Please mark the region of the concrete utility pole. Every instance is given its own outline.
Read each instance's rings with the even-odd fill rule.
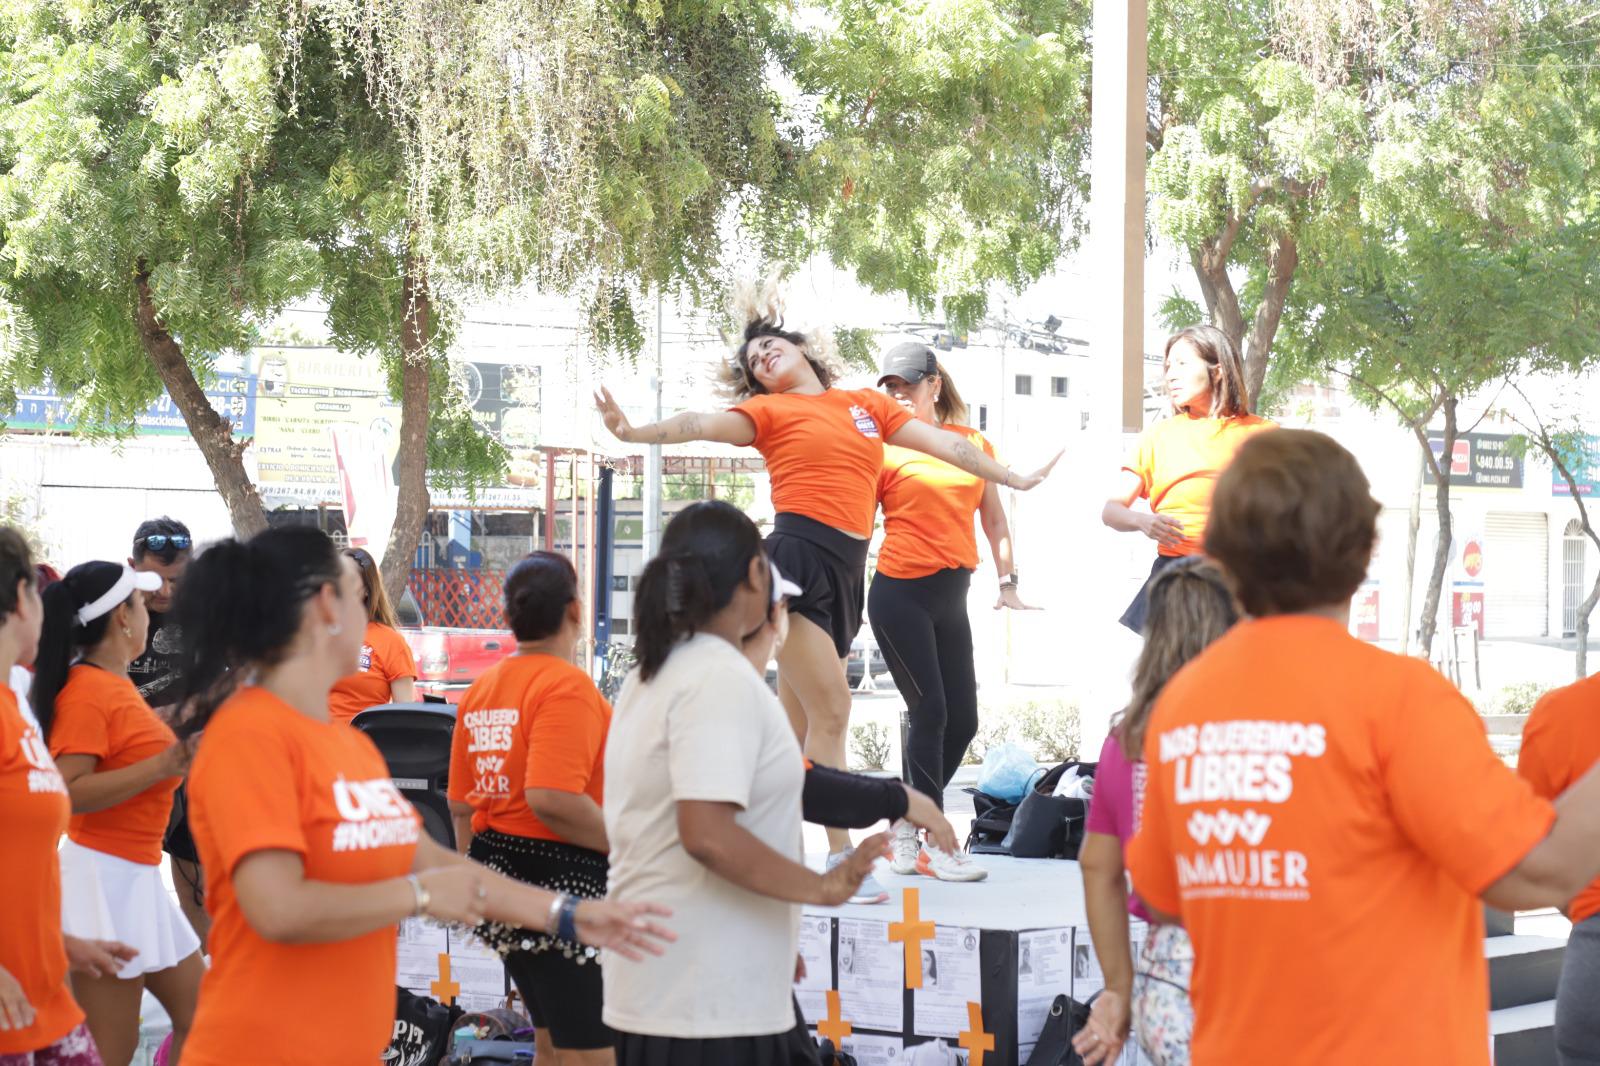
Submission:
[[[1092,145],[1090,228],[1093,339],[1102,401],[1093,418],[1105,427],[1108,422],[1124,433],[1141,430],[1144,377],[1144,263],[1148,54],[1148,0],[1093,0]]]
[[[644,562],[648,562],[659,550],[662,532],[661,524],[662,502],[662,448],[658,443],[647,446],[643,495],[643,534]],[[650,381],[654,402],[653,421],[658,422],[663,418],[663,297],[658,288],[656,303],[656,317],[654,347],[655,364]]]

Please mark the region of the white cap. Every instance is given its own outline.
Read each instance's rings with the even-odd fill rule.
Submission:
[[[803,591],[801,587],[784,577],[774,562],[769,559],[772,583],[772,602],[776,604],[785,598],[792,598],[801,595]]]
[[[79,625],[86,625],[94,620],[107,614],[119,604],[125,602],[134,591],[155,592],[163,588],[164,580],[161,575],[153,572],[137,571],[123,563],[122,573],[112,587],[92,602],[81,607],[76,615]]]

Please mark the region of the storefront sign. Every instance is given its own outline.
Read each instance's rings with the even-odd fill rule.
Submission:
[[[1351,617],[1354,634],[1358,639],[1375,642],[1380,639],[1380,589],[1375,585],[1365,585],[1358,590],[1354,598]]]
[[[1459,627],[1475,627],[1480,638],[1485,634],[1484,622],[1484,593],[1479,590],[1457,590],[1452,593],[1452,615],[1453,625]]]
[[[1469,433],[1463,435],[1454,442],[1448,465],[1451,484],[1456,487],[1494,489],[1519,489],[1523,486],[1524,460],[1520,455],[1513,455],[1509,447],[1510,435]],[[1429,440],[1435,458],[1444,466],[1442,434],[1430,433]],[[1430,465],[1425,471],[1426,484],[1437,484]]]
[[[19,392],[15,412],[0,417],[7,431],[45,431],[67,433],[75,430],[77,425],[70,408],[70,398],[62,396],[53,387],[48,386]],[[204,391],[217,413],[231,422],[234,435],[240,438],[253,437],[256,431],[256,380],[252,374],[217,373]],[[134,420],[138,435],[177,437],[190,435],[181,413],[168,395],[164,393]]]

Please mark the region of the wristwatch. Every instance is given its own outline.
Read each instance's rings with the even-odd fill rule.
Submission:
[[[1014,570],[1004,577],[1000,583],[1000,588],[1002,591],[1008,588],[1016,588],[1018,585],[1018,572]]]

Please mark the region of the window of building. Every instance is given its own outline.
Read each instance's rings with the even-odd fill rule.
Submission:
[[[1051,379],[1051,393],[1052,397],[1061,398],[1066,398],[1069,394],[1069,381],[1067,377],[1053,376]]]
[[[1015,393],[1018,395],[1032,395],[1032,380],[1031,375],[1022,375],[1020,374],[1015,376]]]
[[[977,428],[981,431],[987,431],[987,405],[979,405],[977,409]]]

